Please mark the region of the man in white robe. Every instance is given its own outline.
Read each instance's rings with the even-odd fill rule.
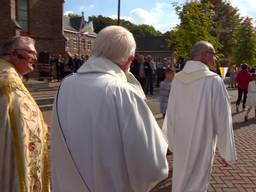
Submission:
[[[213,47],[210,43],[204,41],[200,41],[193,46],[191,52],[192,60],[188,61],[183,70],[176,75],[173,81],[168,103],[167,113],[164,121],[163,128],[167,133],[169,148],[173,153],[174,157],[173,169],[172,192],[203,192],[207,191],[208,185],[208,179],[213,163],[215,151],[217,147],[224,162],[235,162],[236,155],[233,132],[231,111],[228,94],[222,79],[217,74],[210,71],[209,68],[212,68],[215,63],[215,51]]]
[[[102,30],[97,36],[92,57],[85,63],[81,67],[76,74],[70,76],[63,80],[56,97],[54,113],[54,124],[52,128],[51,146],[52,188],[53,192],[83,192],[87,191],[94,192],[142,192],[149,191],[160,181],[168,176],[168,166],[166,158],[167,144],[158,125],[153,115],[144,100],[144,96],[142,91],[138,91],[137,86],[127,82],[127,76],[134,53],[136,44],[131,33],[122,27],[118,26],[111,26]],[[133,76],[129,75],[130,82],[135,82]]]

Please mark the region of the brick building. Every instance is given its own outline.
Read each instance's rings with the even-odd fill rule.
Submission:
[[[63,10],[64,0],[1,0],[0,13],[0,47],[4,40],[16,35],[29,36],[35,39],[37,52],[39,53],[38,62],[35,66],[35,71],[29,75],[35,77],[39,77],[42,71],[47,71],[50,76],[53,67],[49,64],[50,60],[50,55],[64,54],[68,52],[72,55],[76,54],[81,55],[90,55],[96,34],[93,31],[93,27],[92,22],[85,22],[83,16],[75,19],[72,19],[63,15]]]
[[[81,55],[91,55],[92,48],[96,37],[96,33],[94,33],[93,24],[92,22],[86,22],[83,14],[83,12],[81,17],[77,16],[72,16],[64,15],[63,20],[64,20],[64,24],[63,29],[64,27],[64,35],[66,38],[66,51],[72,54],[73,56],[74,54]]]
[[[17,35],[28,35],[36,40],[36,48],[38,52],[46,51],[52,53],[61,53],[65,52],[65,42],[66,40],[63,33],[63,0],[57,0],[53,1],[49,0],[1,0],[0,13],[0,44],[6,39],[12,36]]]

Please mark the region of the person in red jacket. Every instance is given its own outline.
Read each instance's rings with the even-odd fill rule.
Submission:
[[[236,77],[236,80],[238,84],[238,97],[236,103],[236,111],[239,112],[239,106],[243,95],[243,109],[245,109],[245,105],[247,97],[248,89],[249,82],[252,80],[252,75],[249,73],[247,64],[244,64],[240,67],[242,68],[241,71],[239,71]]]

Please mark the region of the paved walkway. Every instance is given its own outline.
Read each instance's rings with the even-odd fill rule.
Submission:
[[[237,94],[237,90],[228,90],[231,97],[234,130],[238,161],[233,165],[225,167],[221,164],[220,158],[218,152],[215,158],[214,164],[210,180],[208,192],[256,192],[256,121],[253,110],[250,114],[248,122],[244,122],[244,117],[245,111],[241,111],[238,113],[235,112],[235,102]],[[172,155],[167,155],[170,168],[170,176],[165,180],[153,189],[152,192],[171,192],[171,183],[172,161]]]

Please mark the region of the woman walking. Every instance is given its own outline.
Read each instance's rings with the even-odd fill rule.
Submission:
[[[248,121],[248,116],[253,107],[254,107],[255,113],[255,120],[256,118],[256,74],[253,74],[252,78],[254,79],[249,83],[248,89],[248,93],[247,98],[246,105],[249,106],[246,112],[245,119],[245,121]]]

